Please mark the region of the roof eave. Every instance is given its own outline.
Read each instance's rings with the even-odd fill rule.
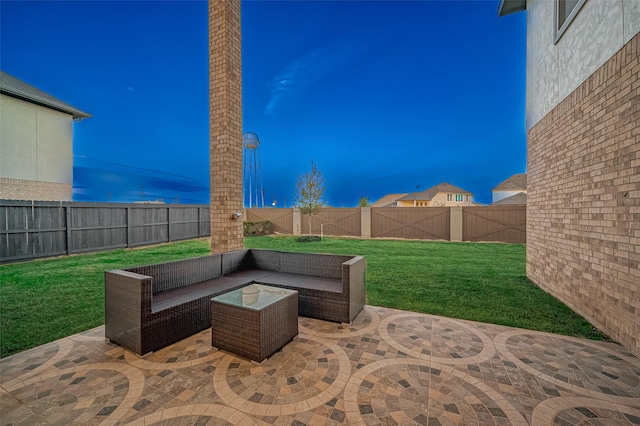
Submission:
[[[498,11],[498,16],[501,17],[518,12],[526,10],[526,0],[500,0]]]
[[[72,115],[74,121],[79,121],[83,119],[92,117],[92,115],[84,112],[80,110],[73,108],[61,108],[50,103],[42,100],[35,96],[31,96],[25,93],[12,90],[8,88],[0,88],[0,93],[25,101],[45,107],[51,109],[68,114]]]

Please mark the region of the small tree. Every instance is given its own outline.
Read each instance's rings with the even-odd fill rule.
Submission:
[[[313,160],[311,162],[311,171],[300,177],[297,183],[295,207],[299,209],[300,213],[308,216],[309,224],[309,234],[311,234],[311,219],[314,215],[318,214],[325,205],[322,199],[325,189],[323,176],[316,166]]]
[[[364,196],[360,196],[358,204],[357,208],[358,207],[370,207],[371,205],[371,203],[369,199],[366,195],[362,195]]]

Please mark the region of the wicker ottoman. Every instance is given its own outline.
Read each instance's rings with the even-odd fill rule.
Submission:
[[[254,284],[211,298],[212,346],[245,357],[254,361],[260,362],[272,355],[293,339],[298,333],[298,291],[290,290]]]

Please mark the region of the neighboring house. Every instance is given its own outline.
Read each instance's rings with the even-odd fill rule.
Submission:
[[[473,205],[473,194],[456,186],[443,182],[424,191],[411,193],[397,200],[397,207],[430,207],[453,206],[469,206]]]
[[[400,194],[390,194],[386,195],[374,203],[373,203],[371,207],[397,207],[397,200],[407,195],[407,193],[402,193]]]
[[[73,172],[73,122],[90,117],[90,115],[0,70],[0,199],[72,201]]]
[[[526,205],[527,198],[527,194],[524,192],[521,192],[499,200],[492,203],[492,205]]]
[[[528,149],[527,222],[527,276],[537,285],[565,303],[615,340],[640,356],[640,145],[639,141],[640,129],[640,2],[636,0],[549,0],[501,0],[499,16],[527,10],[527,30],[526,124]]]
[[[527,193],[527,174],[515,174],[499,184],[499,185],[492,189],[493,199],[494,204],[498,201],[507,198],[511,197],[520,193]]]

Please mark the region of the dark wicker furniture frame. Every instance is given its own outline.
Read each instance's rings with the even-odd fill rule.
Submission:
[[[298,315],[342,323],[350,323],[363,308],[365,301],[365,274],[366,262],[363,256],[298,253],[251,249],[214,254],[207,256],[159,264],[105,272],[105,334],[106,338],[141,355],[153,352],[203,330],[211,326],[211,298],[253,283],[285,288],[298,291]]]
[[[232,305],[222,301],[218,301],[216,296],[211,301],[211,334],[213,347],[231,352],[257,362],[261,362],[272,355],[292,340],[298,333],[298,294],[295,290],[288,295],[258,310],[238,305]]]

